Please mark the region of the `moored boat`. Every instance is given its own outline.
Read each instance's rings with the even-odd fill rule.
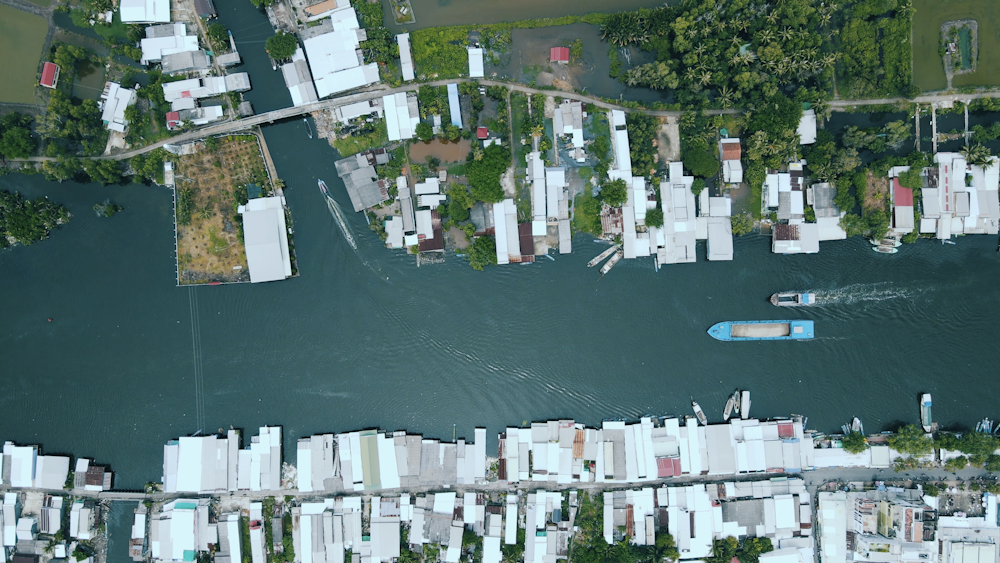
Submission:
[[[814,338],[814,323],[810,320],[762,320],[760,321],[726,321],[715,324],[707,331],[714,339],[725,341],[780,340],[809,340]]]
[[[921,395],[920,404],[921,425],[925,433],[930,433],[932,429],[932,415],[931,411],[932,403],[931,395],[928,393]]]
[[[864,433],[862,421],[858,417],[854,417],[851,424],[851,431],[853,432]]]
[[[724,409],[723,418],[724,421],[728,421],[732,414],[735,402],[733,397],[731,395],[728,399]]]
[[[696,417],[700,424],[707,426],[707,418],[699,404],[692,399],[692,407]]]
[[[874,245],[873,250],[878,253],[889,254],[894,254],[898,252],[898,248],[891,246],[880,245],[875,247]]]
[[[614,267],[623,256],[623,251],[619,250],[602,266],[601,271],[601,278],[607,273]]]
[[[587,267],[594,267],[607,258],[616,251],[618,250],[619,246],[614,244],[613,246],[605,250],[592,260],[588,262]]]
[[[740,416],[744,420],[748,418],[751,404],[750,391],[744,389],[741,393],[741,398],[740,403],[741,407]]]
[[[814,293],[802,292],[786,292],[784,293],[775,293],[770,298],[770,302],[776,306],[805,306],[814,305],[816,301],[816,297]]]
[[[882,239],[881,241],[877,241],[873,239],[869,239],[870,244],[874,246],[889,246],[898,248],[898,247],[902,246],[902,242],[898,240],[894,239]]]

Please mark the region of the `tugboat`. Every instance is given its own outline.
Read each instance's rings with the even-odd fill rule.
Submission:
[[[775,293],[770,298],[770,302],[776,306],[807,306],[814,305],[816,301],[816,295],[813,293],[784,292],[786,293]]]
[[[920,403],[921,424],[925,433],[930,433],[932,430],[932,418],[931,413],[932,401],[930,393],[926,393],[921,396]]]
[[[717,323],[707,331],[715,339],[725,341],[785,340],[810,340],[814,338],[814,323],[810,320],[765,320],[761,321],[728,321]]]
[[[707,418],[699,404],[692,399],[692,407],[696,417],[700,424],[707,427]]]

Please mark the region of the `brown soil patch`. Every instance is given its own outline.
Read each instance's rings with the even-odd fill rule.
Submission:
[[[570,92],[574,92],[574,88],[570,82],[555,77],[552,81],[552,85],[558,89],[564,91]]]
[[[218,139],[219,147],[212,151],[201,145],[198,153],[177,157],[175,164],[176,201],[180,202],[185,191],[192,197],[193,204],[189,224],[177,226],[178,261],[178,280],[180,284],[196,284],[216,281],[239,282],[250,281],[237,206],[246,201],[246,183],[254,183],[262,187],[264,196],[271,191],[260,150],[256,137],[247,135]]]
[[[867,188],[864,195],[863,206],[866,209],[877,209],[887,211],[887,205],[889,194],[889,186],[888,179],[883,177],[875,177],[871,171],[867,171],[866,176]]]
[[[439,139],[435,139],[427,143],[421,142],[416,142],[410,145],[409,151],[411,162],[421,164],[425,163],[428,156],[435,157],[441,160],[442,163],[449,163],[464,162],[471,148],[471,144],[469,140],[465,139],[461,139],[457,142],[445,142]]]
[[[447,234],[455,248],[460,250],[468,248],[470,244],[464,231],[457,227],[452,227],[447,232]]]

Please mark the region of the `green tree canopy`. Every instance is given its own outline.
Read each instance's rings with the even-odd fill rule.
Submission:
[[[482,236],[477,238],[469,248],[469,258],[471,267],[476,270],[482,271],[484,266],[497,264],[496,248],[494,236]]]
[[[216,22],[209,25],[207,29],[207,34],[213,48],[218,51],[226,50],[230,47],[229,40],[228,29],[220,23]]]
[[[470,210],[475,202],[464,184],[452,183],[446,192],[449,200],[448,207],[448,215],[457,222],[467,221],[470,216]]]
[[[920,427],[910,424],[901,428],[893,435],[888,438],[888,443],[891,448],[902,454],[923,455],[933,452],[933,443],[924,433]]]
[[[601,198],[604,202],[613,207],[619,207],[627,201],[628,195],[626,182],[622,179],[616,179],[603,185],[600,192]]]
[[[496,203],[504,199],[504,190],[501,184],[501,177],[511,163],[511,152],[506,146],[492,145],[479,152],[471,152],[465,165],[466,176],[470,184],[472,196],[475,200],[479,200],[489,203]]]
[[[298,47],[298,43],[296,37],[291,34],[287,34],[282,31],[278,31],[275,35],[267,39],[265,47],[267,52],[272,59],[279,60],[290,59]]]
[[[842,439],[841,442],[843,449],[853,454],[858,454],[868,449],[869,445],[864,435],[860,432],[851,432]]]
[[[658,228],[663,226],[664,220],[663,210],[659,207],[655,207],[654,209],[650,209],[646,211],[645,224],[650,227],[654,227]]]
[[[433,132],[433,128],[430,123],[424,122],[423,121],[418,123],[415,129],[416,136],[421,140],[426,142],[432,140],[434,136]]]

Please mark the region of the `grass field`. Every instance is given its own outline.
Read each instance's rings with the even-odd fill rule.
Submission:
[[[0,5],[0,54],[5,62],[0,67],[0,102],[32,104],[36,103],[35,87],[38,76],[40,56],[47,30],[47,23],[42,17],[15,9],[4,5]]]
[[[51,6],[52,0],[28,0],[29,2],[38,6],[45,7]]]
[[[993,0],[915,0],[913,4],[916,11],[913,17],[913,40],[914,82],[925,91],[940,90],[946,88],[946,78],[942,59],[938,52],[941,40],[940,27],[946,21],[969,19],[976,19],[979,25],[979,59],[976,72],[966,74],[956,74],[953,79],[953,86],[1000,86],[1000,38],[996,32],[997,26],[1000,22],[1000,15]]]

